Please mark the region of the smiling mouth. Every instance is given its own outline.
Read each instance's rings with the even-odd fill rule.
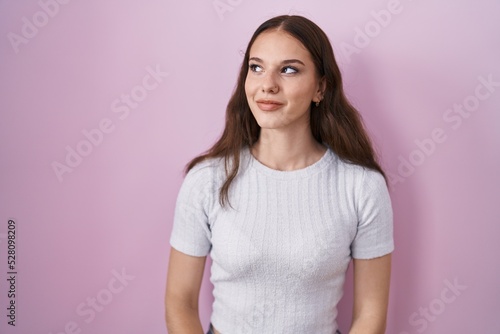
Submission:
[[[283,103],[277,102],[279,101],[265,100],[258,100],[256,102],[259,108],[263,111],[273,111],[279,109],[283,106]]]

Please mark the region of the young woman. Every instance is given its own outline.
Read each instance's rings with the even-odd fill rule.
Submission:
[[[336,322],[337,304],[342,296],[345,273],[352,259],[354,274],[354,299],[353,320],[349,333],[356,334],[384,333],[388,303],[391,257],[393,249],[393,213],[384,173],[379,165],[359,114],[349,103],[344,95],[340,72],[327,36],[316,24],[301,16],[279,16],[264,22],[255,32],[248,45],[236,87],[227,108],[225,129],[220,139],[204,154],[191,160],[177,199],[172,234],[166,293],[166,322],[170,334],[203,333],[198,313],[198,298],[207,254],[212,257],[211,278],[214,300],[209,333],[233,334],[240,333],[340,333]]]

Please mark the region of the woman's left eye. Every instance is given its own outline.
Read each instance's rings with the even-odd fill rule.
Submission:
[[[298,71],[297,69],[293,67],[287,66],[282,69],[282,72],[286,74],[290,74],[297,73]]]

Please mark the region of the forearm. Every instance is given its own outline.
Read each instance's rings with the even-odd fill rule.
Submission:
[[[178,306],[172,306],[167,304],[166,309],[166,317],[167,329],[169,334],[200,334],[204,333],[199,317],[198,310],[193,308]]]
[[[349,334],[385,334],[389,295],[391,259],[391,253],[384,256],[368,260],[358,259],[354,259],[354,293],[353,320]]]
[[[350,329],[349,334],[385,334],[386,322],[384,317],[367,317],[363,318],[359,317],[361,318],[354,319]]]

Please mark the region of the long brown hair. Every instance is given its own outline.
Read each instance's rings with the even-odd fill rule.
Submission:
[[[269,19],[258,27],[248,44],[241,67],[236,87],[227,105],[224,131],[219,140],[209,149],[201,155],[194,158],[186,165],[185,172],[189,172],[195,165],[207,159],[224,157],[226,175],[226,179],[220,190],[219,201],[222,207],[229,202],[228,189],[239,171],[240,150],[246,146],[250,147],[258,140],[260,133],[260,128],[251,111],[248,104],[245,91],[245,83],[249,67],[249,56],[251,47],[258,36],[263,32],[271,29],[284,31],[294,37],[302,43],[310,53],[320,78],[325,78],[326,87],[321,104],[317,107],[311,102],[310,124],[313,136],[320,143],[325,143],[344,161],[369,168],[380,172],[387,183],[387,177],[377,161],[371,142],[364,128],[361,116],[358,112],[349,102],[344,93],[341,74],[334,56],[332,47],[326,34],[314,23],[305,17],[293,15],[283,15]]]

